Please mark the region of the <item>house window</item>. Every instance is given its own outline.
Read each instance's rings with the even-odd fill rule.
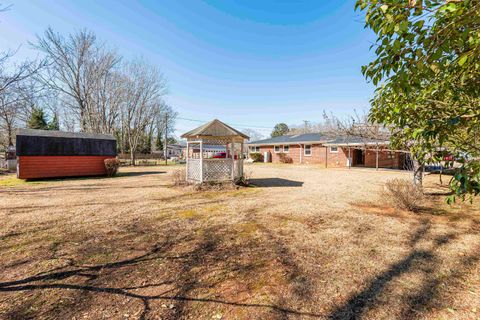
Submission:
[[[254,146],[250,147],[250,149],[252,153],[256,153],[260,152],[260,147],[258,146]]]
[[[311,145],[305,145],[304,150],[304,155],[307,156],[311,156]]]
[[[338,153],[338,147],[330,147],[330,153]]]
[[[284,147],[283,145],[283,152],[285,153],[289,153],[289,145],[285,145]]]
[[[274,146],[274,152],[277,153],[281,152],[280,146]]]

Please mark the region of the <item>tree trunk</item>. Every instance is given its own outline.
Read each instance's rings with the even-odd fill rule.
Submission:
[[[135,166],[135,152],[132,150],[130,150],[130,154],[131,164],[133,166]]]
[[[8,142],[8,146],[13,146],[13,129],[11,124],[9,123],[7,123],[7,128]]]
[[[421,188],[423,184],[423,175],[424,165],[418,161],[417,160],[413,160],[413,184],[416,186]]]

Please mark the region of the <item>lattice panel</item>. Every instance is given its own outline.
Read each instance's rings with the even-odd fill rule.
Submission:
[[[230,180],[232,176],[232,159],[204,159],[203,167],[203,171],[204,181],[213,181]]]
[[[200,181],[201,181],[201,174],[200,159],[188,159],[187,170],[187,180]]]
[[[243,160],[236,160],[234,164],[234,175],[235,179],[239,178],[243,176]]]

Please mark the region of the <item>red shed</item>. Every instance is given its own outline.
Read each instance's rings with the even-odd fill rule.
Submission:
[[[116,139],[111,135],[83,133],[76,133],[56,131],[25,129],[20,129],[17,134],[16,139],[16,148],[18,160],[17,165],[17,177],[23,179],[47,178],[56,177],[79,176],[106,175],[106,170],[104,164],[104,159],[116,157]]]

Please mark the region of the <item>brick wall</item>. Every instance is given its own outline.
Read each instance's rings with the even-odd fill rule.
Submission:
[[[378,163],[379,167],[386,168],[400,168],[400,153],[391,153],[388,151],[379,151],[379,159]],[[365,155],[365,167],[376,167],[376,150],[366,150]]]
[[[293,163],[298,164],[323,164],[324,166],[327,161],[327,167],[345,167],[347,164],[347,155],[342,148],[338,148],[338,152],[331,152],[329,147],[324,146],[319,144],[313,144],[311,147],[311,155],[309,156],[304,154],[304,146],[300,147],[299,145],[290,145],[289,151],[284,153],[293,159]],[[266,152],[270,152],[273,163],[279,163],[280,159],[279,154],[274,151],[274,146],[261,146],[260,151],[262,155]],[[280,151],[283,152],[283,146],[280,146]]]
[[[326,147],[320,144],[313,144],[311,148],[311,155],[309,156],[304,154],[304,146],[300,147],[299,145],[290,145],[289,151],[284,153],[292,158],[294,164],[319,164],[328,167],[347,167],[348,152],[348,148],[344,148],[338,147],[336,152],[331,151],[330,147]],[[381,151],[379,153],[379,167],[386,168],[400,168],[402,160],[400,153],[394,153],[392,154],[388,151]],[[366,150],[364,167],[376,167],[376,150]],[[266,151],[270,152],[273,163],[280,163],[279,153],[274,153],[274,146],[261,146],[260,151],[263,155]],[[353,163],[355,163],[355,157],[354,148],[351,151],[351,156],[353,159]],[[283,151],[283,146],[279,146],[282,153]]]

